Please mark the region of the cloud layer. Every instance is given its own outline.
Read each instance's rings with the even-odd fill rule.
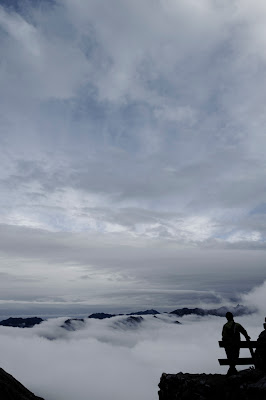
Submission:
[[[88,398],[103,400],[109,397],[119,399],[154,399],[157,395],[159,380],[162,372],[173,373],[181,372],[200,373],[226,373],[226,367],[220,367],[216,359],[225,357],[224,350],[219,348],[218,341],[221,337],[222,326],[226,322],[225,318],[188,316],[178,319],[182,324],[176,324],[176,315],[159,314],[156,318],[146,315],[140,325],[134,327],[124,324],[125,317],[119,316],[104,320],[86,319],[84,324],[76,322],[77,331],[67,330],[61,327],[66,318],[50,319],[30,329],[0,327],[1,366],[18,379],[32,391],[48,400],[84,400]],[[264,320],[265,284],[253,290],[246,298],[246,304],[250,306],[263,307],[262,312],[235,319],[245,327],[252,339],[256,340],[261,331]],[[248,349],[241,349],[241,356],[248,356]]]
[[[40,316],[81,315],[88,312],[101,311],[119,312],[147,308],[157,308],[161,311],[172,310],[180,306],[214,306],[239,302],[242,294],[265,280],[265,254],[263,250],[226,249],[204,249],[181,247],[175,244],[158,240],[133,238],[129,236],[121,244],[120,235],[86,234],[56,233],[22,227],[1,226],[0,230],[1,254],[1,289],[0,316],[40,314]]]

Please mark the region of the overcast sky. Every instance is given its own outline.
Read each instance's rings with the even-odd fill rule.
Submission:
[[[0,239],[1,277],[0,313],[40,313],[85,312],[89,310],[155,307],[167,310],[181,305],[216,304],[238,301],[241,295],[263,282],[265,277],[266,195],[265,174],[266,124],[266,6],[264,0],[74,0],[0,0],[0,138],[1,154]]]

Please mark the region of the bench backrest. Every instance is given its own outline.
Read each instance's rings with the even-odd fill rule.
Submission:
[[[250,341],[240,341],[238,344],[239,347],[242,348],[265,348],[266,350],[266,342]],[[224,348],[226,345],[227,344],[223,341],[219,341],[219,347],[220,347]]]
[[[236,365],[254,365],[254,354],[253,349],[255,348],[260,349],[264,349],[266,352],[266,342],[250,341],[240,341],[237,345],[241,348],[246,348],[250,349],[250,354],[251,352],[252,357],[246,358],[238,358],[236,361]],[[220,365],[229,365],[229,362],[227,358],[225,359],[218,359]],[[219,345],[222,349],[223,348],[225,347],[227,343],[223,341],[219,341]]]

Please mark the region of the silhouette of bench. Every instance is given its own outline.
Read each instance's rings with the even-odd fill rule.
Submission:
[[[241,348],[246,348],[250,349],[251,357],[243,358],[238,358],[236,361],[236,365],[255,365],[254,352],[253,348],[254,349],[258,348],[266,350],[266,343],[254,341],[249,341],[243,342],[245,341],[240,341],[239,346]],[[227,358],[225,359],[218,359],[220,365],[229,365],[229,362]],[[225,346],[225,342],[223,341],[219,341],[219,347],[224,348]]]

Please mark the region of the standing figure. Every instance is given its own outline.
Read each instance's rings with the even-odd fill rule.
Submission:
[[[255,367],[263,371],[266,371],[266,319],[265,317],[265,322],[263,325],[264,329],[260,334],[257,340],[258,344],[264,344],[265,347],[260,347],[258,346],[255,352]]]
[[[232,312],[227,312],[225,316],[226,316],[228,322],[223,326],[222,335],[222,339],[224,343],[225,347],[225,351],[229,362],[229,369],[227,373],[227,376],[233,375],[237,373],[235,366],[239,357],[240,349],[240,332],[247,340],[251,340],[246,331],[240,324],[235,322],[233,316]]]

